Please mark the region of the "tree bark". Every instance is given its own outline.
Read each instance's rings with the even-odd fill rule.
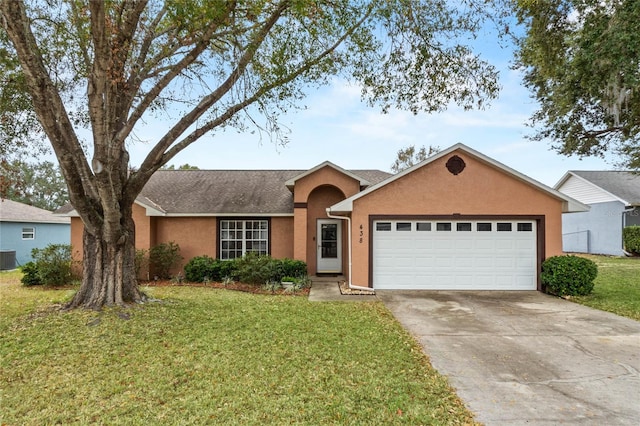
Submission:
[[[80,307],[90,309],[99,309],[104,306],[123,305],[145,302],[146,296],[139,290],[135,270],[135,227],[131,213],[131,209],[125,209],[122,222],[121,237],[115,240],[107,235],[93,235],[85,228],[83,236],[83,274],[81,287],[66,308],[71,309]]]

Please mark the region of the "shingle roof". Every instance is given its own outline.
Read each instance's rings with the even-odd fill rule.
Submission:
[[[305,170],[162,170],[155,173],[141,192],[139,202],[152,206],[167,214],[272,214],[293,214],[293,197],[291,192],[285,185],[286,181],[300,175]],[[392,175],[378,170],[353,170],[352,173],[374,184]]]
[[[640,174],[624,171],[569,171],[572,173],[588,181],[623,200],[629,205],[640,205]]]
[[[293,199],[290,191],[285,187],[284,182],[301,172],[287,170],[163,170],[155,173],[145,186],[140,195],[150,201],[163,211],[172,214],[200,214],[223,213],[256,214],[272,214],[293,212]]]
[[[0,221],[5,222],[43,223],[53,223],[70,224],[70,218],[66,217],[55,216],[52,212],[25,204],[6,199],[0,200]]]

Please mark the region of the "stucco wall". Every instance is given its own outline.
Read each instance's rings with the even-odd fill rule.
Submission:
[[[80,218],[76,217],[71,217],[71,234],[72,256],[73,262],[72,267],[74,274],[80,276],[82,273],[83,247],[83,236],[84,226]]]
[[[546,257],[562,253],[561,222],[562,204],[560,200],[523,181],[516,178],[461,151],[455,151],[406,175],[355,201],[352,216],[353,266],[353,283],[357,285],[368,286],[370,282],[369,271],[369,253],[371,232],[369,221],[369,215],[494,215],[498,216],[511,215],[541,215],[545,217],[545,242],[544,251]],[[463,159],[467,167],[458,175],[451,174],[444,165],[453,154]],[[363,235],[359,236],[362,225]]]
[[[153,229],[153,222],[154,218],[146,215],[146,209],[140,205],[134,204],[132,209],[132,213],[135,225],[135,244],[137,249],[148,249],[154,245],[155,245]]]
[[[180,272],[188,261],[195,256],[207,255],[211,257],[217,257],[216,249],[217,233],[217,222],[215,217],[155,217],[155,240],[154,245],[163,243],[174,242],[180,246],[180,253],[183,258],[182,262],[171,272],[174,274]]]
[[[571,252],[613,255],[623,255],[622,244],[622,216],[625,208],[623,203],[616,201],[611,202],[590,204],[591,210],[586,212],[562,214],[563,248],[565,252]]]
[[[70,224],[48,223],[14,222],[0,222],[0,250],[16,251],[16,266],[23,265],[32,260],[31,254],[31,250],[35,248],[43,248],[50,244],[70,244]],[[35,238],[31,240],[22,240],[22,228],[35,228]]]
[[[271,244],[271,256],[275,258],[293,258],[294,228],[294,222],[293,217],[273,217],[271,220],[271,228],[270,232]]]

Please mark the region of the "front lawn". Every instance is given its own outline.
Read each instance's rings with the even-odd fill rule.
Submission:
[[[303,297],[269,296],[206,288],[182,287],[158,287],[145,290],[162,301],[123,310],[61,312],[51,307],[69,297],[68,291],[21,287],[18,274],[2,273],[0,277],[0,354],[1,424],[39,425],[46,424],[107,424],[111,425],[186,424],[470,424],[473,419],[443,378],[435,372],[418,346],[380,303],[312,303]]]
[[[571,300],[581,304],[631,318],[640,321],[640,257],[628,258],[601,256],[582,255],[592,260],[598,265],[598,275],[596,279],[593,292],[589,296],[572,297]]]

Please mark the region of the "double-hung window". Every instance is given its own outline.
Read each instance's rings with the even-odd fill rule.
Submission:
[[[220,259],[232,259],[240,257],[249,252],[254,252],[261,255],[268,255],[268,220],[220,220]]]

